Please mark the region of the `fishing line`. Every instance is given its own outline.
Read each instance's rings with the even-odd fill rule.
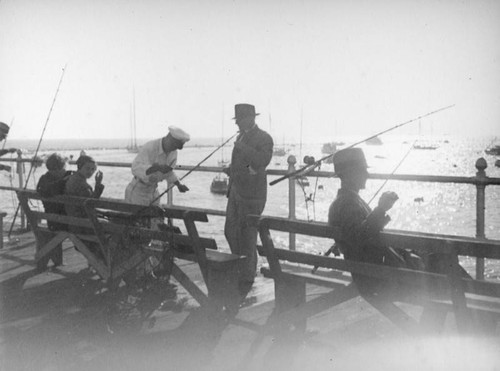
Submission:
[[[34,166],[36,161],[37,155],[41,145],[46,128],[48,123],[55,103],[57,98],[58,94],[65,72],[67,64],[62,68],[62,72],[52,103],[48,115],[41,134],[30,168],[28,175],[25,182],[23,189],[26,189]],[[20,204],[18,204],[9,230],[8,237],[10,238],[16,218],[20,208]]]
[[[455,106],[454,104],[436,110],[407,121],[396,125],[377,133],[344,148],[345,149],[351,148],[355,146],[365,142],[378,136],[386,133],[408,124],[437,113],[445,110]],[[289,173],[269,183],[271,186],[276,184],[284,180],[294,176],[304,171],[311,171],[315,168],[319,166],[320,163],[329,158],[335,154],[330,154],[313,163],[305,166],[291,173]]]
[[[378,189],[369,201],[368,204],[369,206],[371,203],[383,188],[386,185],[390,178],[397,170],[408,156],[414,147],[418,139],[416,139],[410,147],[404,156],[396,166],[388,177],[387,177],[383,183]]]

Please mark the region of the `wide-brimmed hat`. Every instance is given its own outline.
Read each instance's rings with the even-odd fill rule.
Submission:
[[[169,129],[169,133],[173,138],[182,142],[183,143],[185,143],[189,141],[190,139],[190,135],[182,129],[175,126],[169,126],[168,129]]]
[[[0,122],[0,133],[6,135],[9,133],[9,126],[6,124],[2,122]]]
[[[348,148],[339,151],[335,153],[333,157],[334,169],[337,174],[342,174],[349,170],[366,170],[368,167],[364,153],[362,149],[358,148]]]
[[[232,118],[235,119],[241,119],[247,117],[254,117],[260,114],[255,112],[255,108],[253,105],[247,104],[241,103],[243,104],[236,104],[235,107],[235,117]]]

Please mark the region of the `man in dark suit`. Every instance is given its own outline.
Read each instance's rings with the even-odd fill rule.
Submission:
[[[247,256],[247,263],[240,269],[239,286],[241,301],[245,298],[253,284],[256,273],[257,263],[257,253],[256,249],[257,235],[257,229],[248,225],[245,217],[250,214],[259,215],[263,212],[267,197],[267,183],[266,168],[270,162],[273,152],[273,139],[269,134],[258,127],[255,122],[256,113],[254,105],[246,104],[236,104],[234,121],[239,128],[239,134],[234,145],[230,166],[227,172],[229,176],[228,202],[226,211],[225,234],[232,253]]]

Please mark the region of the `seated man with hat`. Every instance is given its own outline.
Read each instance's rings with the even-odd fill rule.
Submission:
[[[263,212],[266,203],[267,193],[267,187],[266,168],[271,160],[273,152],[273,139],[269,134],[258,127],[255,122],[256,113],[254,105],[246,104],[236,104],[234,121],[239,128],[239,134],[234,144],[230,166],[227,172],[229,176],[229,185],[224,232],[232,253],[248,257],[245,266],[240,268],[239,287],[242,302],[252,287],[256,273],[257,261],[256,243],[257,239],[257,229],[248,225],[245,217],[250,214],[259,215]]]
[[[128,185],[125,192],[125,200],[128,202],[148,206],[151,204],[158,205],[160,201],[157,186],[160,181],[167,180],[168,184],[175,184],[180,192],[184,193],[190,189],[186,186],[181,184],[173,170],[177,161],[177,150],[181,150],[184,144],[190,140],[189,134],[177,127],[173,126],[169,126],[169,132],[165,137],[150,141],[141,146],[137,155],[133,161],[131,169],[134,177]]]
[[[9,127],[6,123],[0,122],[0,142],[5,141],[9,132]],[[7,149],[0,149],[0,156],[3,156],[4,154],[17,152],[16,151],[18,150],[15,148],[11,148]],[[0,170],[4,170],[9,171],[11,170],[11,167],[7,165],[0,164]]]
[[[328,223],[333,229],[335,240],[345,259],[362,262],[412,268],[423,269],[423,265],[418,257],[403,249],[395,249],[381,245],[377,239],[379,233],[391,219],[387,213],[398,199],[396,192],[387,191],[382,194],[376,207],[372,210],[368,204],[359,196],[359,190],[364,189],[368,178],[367,164],[362,148],[348,148],[337,152],[333,155],[334,170],[342,182],[336,198],[329,207]],[[380,283],[368,277],[357,274],[351,274],[361,293],[374,292]]]

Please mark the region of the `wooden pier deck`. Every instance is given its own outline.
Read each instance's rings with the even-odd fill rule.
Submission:
[[[264,326],[273,309],[274,290],[273,281],[259,276],[250,295],[253,301],[240,310],[236,321],[229,322],[214,318],[208,318],[179,285],[177,299],[159,304],[148,320],[140,320],[134,308],[136,296],[111,297],[87,268],[86,260],[68,244],[64,248],[64,266],[38,273],[34,264],[34,239],[31,233],[12,235],[10,240],[4,239],[4,247],[0,252],[0,370],[191,370],[323,370],[327,369],[350,370],[495,370],[500,369],[500,333],[487,337],[459,337],[453,326],[449,326],[445,335],[438,338],[414,339],[401,332],[362,299],[356,298],[310,319],[306,337],[282,339],[261,335],[256,331]],[[188,274],[201,285],[202,279],[198,267],[193,264]],[[117,303],[122,303],[122,322],[111,322],[116,316]]]

